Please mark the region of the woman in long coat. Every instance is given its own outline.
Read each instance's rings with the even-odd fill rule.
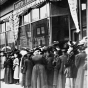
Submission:
[[[61,63],[61,61],[59,57],[59,50],[55,49],[54,52],[54,60],[53,61],[54,71],[53,84],[53,88],[57,88],[58,80],[58,74],[60,69]]]
[[[66,49],[62,49],[62,55],[60,56],[59,57],[61,61],[61,64],[58,76],[57,87],[58,88],[65,88],[66,77],[64,73],[65,69],[64,65],[66,64],[68,56],[66,53]]]
[[[3,55],[0,57],[1,59],[1,69],[0,67],[1,71],[1,79],[4,79],[5,68],[4,67],[4,62],[6,61],[6,57],[5,57],[4,53],[0,53]]]
[[[46,59],[43,57],[44,56],[40,54],[40,49],[36,49],[34,52],[34,56],[32,56],[32,60],[34,64],[32,72],[32,88],[46,88],[47,84],[46,73],[45,67],[46,63]]]
[[[22,86],[26,85],[24,83],[24,75],[23,68],[24,64],[25,56],[27,53],[27,51],[23,50],[21,51],[20,52],[21,56],[20,60],[20,64],[19,77],[19,82],[21,86]]]
[[[24,61],[24,65],[25,73],[25,88],[30,88],[31,86],[31,81],[32,73],[33,65],[30,54],[28,52],[27,57]]]
[[[53,88],[51,87],[55,86],[55,84],[57,83],[53,82],[54,74],[54,68],[53,64],[54,56],[52,52],[51,48],[48,48],[46,52],[46,57],[47,63],[46,67],[47,75],[47,80],[48,88]]]
[[[4,79],[5,83],[10,84],[8,83],[13,83],[13,61],[11,57],[10,56],[6,56],[8,57],[5,59],[7,59],[4,64],[5,70]]]
[[[15,83],[19,83],[19,60],[16,53],[15,55],[14,53],[15,58],[13,62],[14,72],[14,79]]]
[[[65,65],[65,69],[66,79],[66,83],[65,88],[74,88],[75,86],[75,81],[77,74],[77,67],[75,65],[75,56],[78,52],[76,47],[75,49],[75,45],[73,48],[73,46],[69,46],[69,48],[67,52],[68,52],[68,56],[67,63]]]
[[[82,48],[83,50],[82,46],[83,47],[82,45],[80,51],[80,53],[76,55],[76,57],[75,64],[78,70],[77,72],[77,76],[76,81],[75,88],[83,88],[84,77],[85,65],[86,56],[87,56],[85,52],[86,51],[81,50]]]

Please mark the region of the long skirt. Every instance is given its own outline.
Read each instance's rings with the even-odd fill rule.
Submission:
[[[45,69],[43,65],[39,64],[38,64],[34,66],[32,72],[32,88],[47,88],[47,78]]]
[[[73,78],[66,78],[65,88],[75,88],[75,80],[77,79]]]
[[[55,84],[53,80],[54,80],[54,69],[47,69],[47,80],[48,88],[53,88],[54,85],[52,84]]]
[[[19,82],[21,86],[21,87],[25,86],[25,74],[24,74],[20,72],[19,75]]]
[[[65,86],[66,78],[64,74],[59,73],[58,78],[58,82],[57,80],[58,84],[57,82],[57,88],[65,88]]]
[[[1,70],[1,79],[4,79],[5,69],[6,68],[2,69]]]
[[[87,75],[88,71],[88,70],[85,70],[84,75],[84,79],[83,88],[87,88],[87,77],[88,73]]]
[[[82,65],[78,70],[77,75],[76,81],[75,88],[83,88],[84,78],[84,73],[85,71]]]
[[[19,66],[17,64],[14,70],[14,79],[19,79]]]
[[[54,68],[54,72],[53,83],[53,88],[57,88],[57,85],[58,81],[57,83],[58,79],[58,69]]]
[[[5,83],[10,84],[8,83],[13,83],[13,69],[9,67],[5,68],[5,70],[4,79]]]

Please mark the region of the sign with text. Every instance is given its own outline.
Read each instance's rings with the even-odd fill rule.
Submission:
[[[80,32],[78,21],[77,10],[76,12],[77,8],[77,0],[68,0],[69,5],[71,14],[72,17],[76,28],[76,31],[77,33]]]

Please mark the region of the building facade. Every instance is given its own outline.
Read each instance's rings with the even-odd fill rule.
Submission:
[[[23,47],[32,48],[39,46],[46,46],[50,45],[55,41],[65,41],[72,40],[77,41],[77,33],[75,33],[76,28],[75,27],[73,20],[70,13],[68,2],[67,0],[63,1],[65,0],[15,0],[10,2],[10,4],[8,0],[5,0],[7,1],[1,0],[4,1],[1,5],[0,22],[0,48],[7,46],[14,47],[15,44],[18,48],[19,49]],[[79,16],[79,22],[83,25],[80,25],[81,32],[81,36],[83,37],[86,36],[86,0],[81,0],[81,22]]]

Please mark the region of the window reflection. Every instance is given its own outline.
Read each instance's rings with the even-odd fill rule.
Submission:
[[[11,30],[9,22],[6,22],[6,31],[7,31]]]
[[[82,4],[82,10],[85,10],[86,8],[86,4]]]
[[[37,28],[37,34],[40,34],[40,28]]]
[[[4,23],[2,24],[1,25],[1,32],[5,32],[5,23]]]
[[[40,19],[47,17],[49,17],[49,4],[48,4],[44,5],[44,6],[40,8]]]
[[[44,34],[45,32],[44,27],[41,27],[41,33]]]
[[[30,23],[31,21],[30,17],[30,13],[29,13],[25,15],[24,16],[24,24]]]
[[[8,43],[10,43],[14,42],[14,36],[13,31],[8,31],[7,34]]]
[[[1,44],[5,44],[5,33],[4,33],[0,34],[1,39],[0,37],[1,41],[0,39],[1,43],[0,41]]]
[[[32,21],[35,21],[39,19],[39,8],[37,9],[33,9],[32,12]]]

